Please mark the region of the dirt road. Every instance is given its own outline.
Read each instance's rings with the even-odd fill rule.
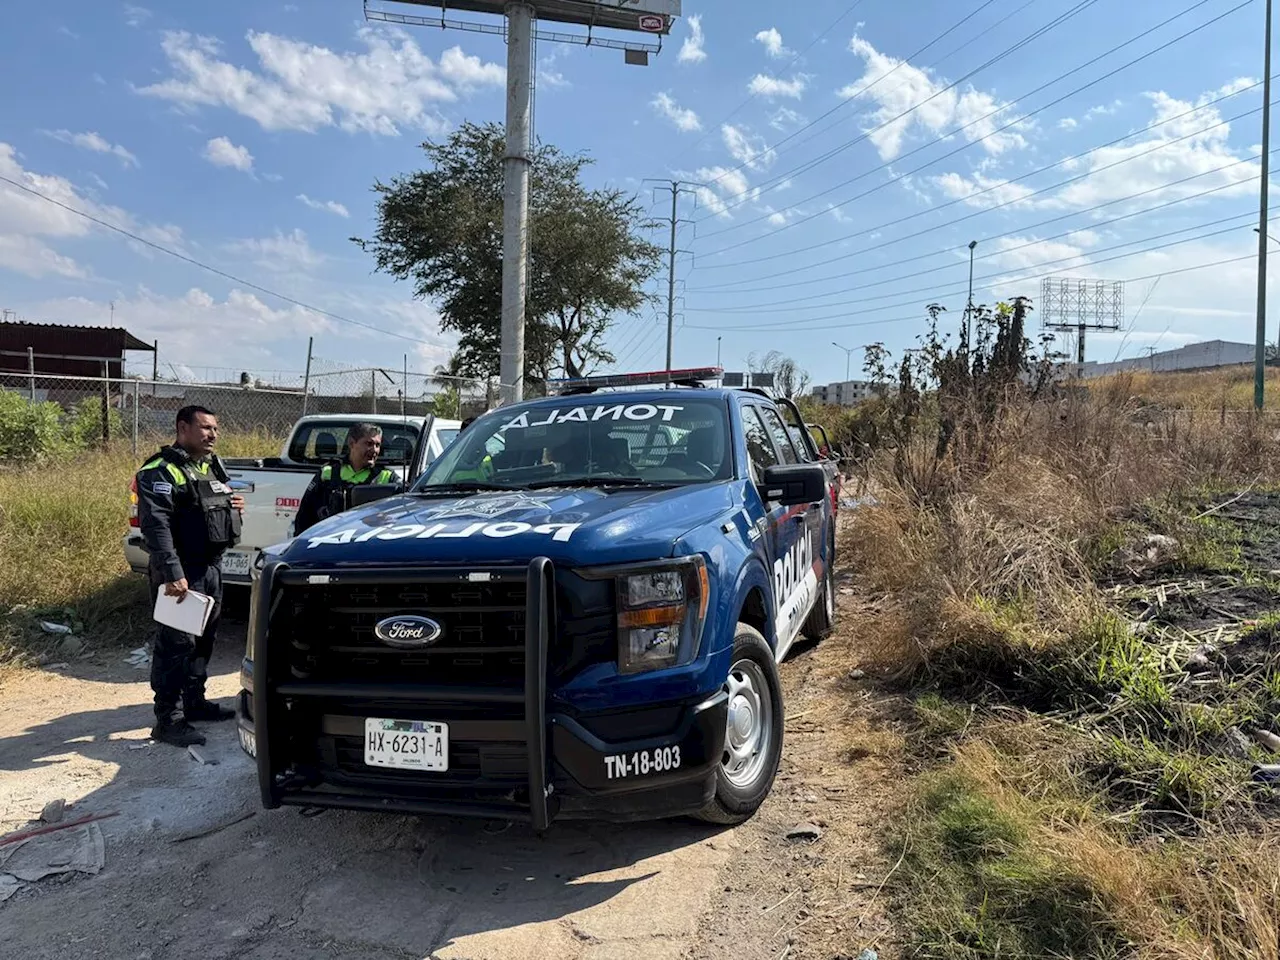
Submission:
[[[118,651],[61,671],[14,674],[0,687],[0,831],[13,830],[34,819],[47,801],[62,797],[74,805],[69,815],[117,811],[101,824],[106,864],[98,875],[66,874],[24,886],[0,907],[0,953],[29,960],[87,958],[282,960],[286,958],[492,960],[511,958],[613,960],[828,958],[855,957],[867,945],[893,956],[876,884],[887,870],[876,839],[892,798],[891,764],[878,756],[866,731],[882,724],[868,694],[846,680],[852,641],[842,635],[814,650],[799,651],[784,667],[789,719],[784,767],[772,797],[754,820],[732,831],[684,821],[631,825],[557,823],[541,838],[521,825],[331,811],[310,818],[297,809],[261,810],[254,767],[236,744],[233,724],[210,726],[207,751],[217,765],[201,766],[177,748],[147,744],[151,699],[144,672],[125,665]],[[236,689],[237,624],[228,624],[214,662],[210,696],[230,697]],[[799,821],[814,822],[825,832],[818,841],[788,841],[784,834]]]

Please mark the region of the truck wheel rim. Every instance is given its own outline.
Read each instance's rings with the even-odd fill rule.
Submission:
[[[722,765],[726,779],[737,788],[750,788],[760,776],[772,750],[772,734],[773,704],[763,670],[756,661],[744,659],[735,663],[730,671],[726,685],[729,696],[727,730]]]

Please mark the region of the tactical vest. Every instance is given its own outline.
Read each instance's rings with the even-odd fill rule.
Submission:
[[[334,460],[322,467],[321,482],[327,486],[327,492],[322,504],[317,512],[317,520],[323,520],[330,516],[343,512],[349,508],[350,491],[354,486],[372,484],[389,472],[383,468],[373,467],[367,469],[367,476],[360,480],[345,480],[342,475],[343,469],[348,466],[346,460]],[[323,472],[326,468],[329,472],[329,477],[325,479]]]
[[[233,492],[229,484],[230,478],[221,461],[215,454],[211,458],[209,471],[205,474],[197,469],[189,456],[175,447],[164,447],[156,456],[178,468],[183,474],[192,493],[195,506],[203,518],[205,539],[211,554],[220,555],[222,551],[238,542],[242,531],[241,514],[230,505]]]

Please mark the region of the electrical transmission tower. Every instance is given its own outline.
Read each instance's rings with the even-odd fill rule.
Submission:
[[[1086,354],[1086,330],[1118,330],[1122,322],[1124,310],[1124,285],[1122,281],[1110,281],[1062,278],[1046,278],[1042,281],[1040,306],[1043,327],[1050,330],[1077,334],[1077,349],[1078,375],[1082,375]]]
[[[677,253],[686,252],[678,250],[676,237],[678,225],[683,222],[688,223],[693,221],[680,219],[678,215],[679,195],[683,193],[694,195],[693,189],[703,184],[678,180],[645,180],[664,184],[662,190],[671,194],[671,211],[669,217],[662,220],[669,224],[668,269],[666,369],[669,373],[673,368],[673,353],[675,286],[675,262]]]

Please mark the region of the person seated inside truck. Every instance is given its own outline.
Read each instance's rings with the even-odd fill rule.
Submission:
[[[376,425],[368,423],[358,423],[349,430],[347,441],[347,454],[345,459],[324,465],[303,494],[295,519],[294,532],[295,536],[329,516],[348,509],[351,488],[369,483],[386,484],[395,482],[395,476],[390,469],[376,467],[382,444],[382,429]]]
[[[570,477],[585,477],[603,474],[614,474],[622,476],[635,476],[636,470],[630,461],[630,450],[625,438],[610,436],[611,424],[606,421],[586,424],[572,424],[573,429],[559,430],[553,446],[548,448],[548,460],[557,464],[561,474]]]

